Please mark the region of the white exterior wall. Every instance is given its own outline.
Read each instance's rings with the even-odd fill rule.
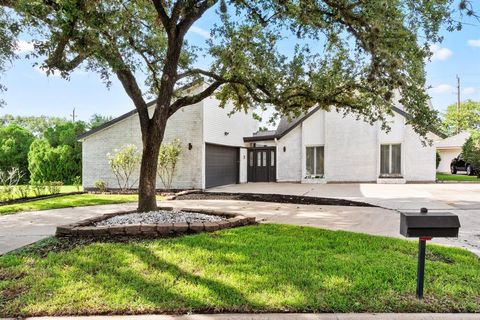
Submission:
[[[243,138],[251,135],[258,130],[258,122],[253,117],[251,113],[246,113],[242,111],[236,112],[229,116],[229,114],[233,109],[233,105],[229,104],[223,109],[219,107],[219,101],[212,97],[211,97],[204,100],[204,135],[206,143],[211,143],[230,146],[245,146]]]
[[[345,117],[340,113],[333,111],[325,113],[325,180],[329,182],[370,182],[376,180],[377,166],[378,140],[376,127],[365,122],[357,120],[352,114]]]
[[[426,144],[425,147],[422,143],[422,141],[410,125],[406,125],[405,140],[402,146],[404,148],[403,155],[405,170],[404,178],[405,178],[407,182],[432,182],[436,180],[436,162],[435,155],[436,150],[434,146]],[[428,138],[433,139],[433,134]]]
[[[288,133],[277,142],[277,182],[297,182],[301,181],[302,175],[302,130],[301,126],[298,126]],[[260,143],[256,144],[260,146]],[[286,148],[284,152],[284,147]]]
[[[441,159],[439,165],[437,169],[437,172],[450,173],[450,165],[452,160],[458,156],[462,152],[462,148],[458,147],[459,148],[439,149],[437,147],[437,150],[440,155]]]
[[[240,170],[239,179],[239,183],[246,183],[248,179],[248,170],[247,149],[245,148],[240,148],[240,159],[239,166]]]
[[[174,178],[172,187],[177,189],[203,188],[202,169],[204,154],[203,131],[203,111],[202,102],[179,110],[168,121],[163,142],[168,142],[174,139],[180,139],[183,148]],[[142,149],[141,134],[138,114],[135,114],[105,129],[86,137],[82,144],[83,188],[93,188],[96,180],[105,180],[110,188],[118,188],[118,184],[108,164],[106,155],[113,152],[127,144],[135,144],[140,153]],[[157,179],[157,188],[163,188],[160,179]],[[138,180],[138,169],[134,176],[133,180]],[[192,143],[192,150],[188,150],[188,143]],[[132,187],[138,187],[137,183]],[[152,106],[149,111],[153,110]]]

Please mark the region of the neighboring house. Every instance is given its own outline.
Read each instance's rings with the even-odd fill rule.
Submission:
[[[435,142],[435,146],[439,154],[441,159],[438,167],[436,172],[450,173],[450,165],[452,160],[462,153],[462,148],[467,139],[470,137],[470,132],[464,131],[452,136]]]
[[[224,109],[219,108],[219,102],[214,98],[209,98],[195,105],[186,107],[173,115],[168,122],[164,142],[179,138],[184,147],[172,186],[177,189],[192,188],[202,189],[227,184],[250,182],[293,182],[314,183],[337,182],[373,182],[384,183],[435,182],[435,147],[422,144],[421,138],[406,122],[406,115],[400,106],[394,107],[394,116],[389,119],[391,130],[388,134],[381,130],[380,124],[371,125],[351,115],[344,116],[336,111],[327,112],[317,107],[296,119],[283,118],[275,131],[258,131],[258,124],[250,114],[236,113],[230,117],[231,106]],[[116,181],[107,163],[106,154],[127,144],[136,144],[141,151],[141,136],[138,115],[134,110],[79,137],[83,144],[83,185],[85,189],[93,188],[96,180],[101,179],[106,181],[110,187],[116,187]],[[439,138],[432,134],[430,138],[435,140]],[[163,188],[159,180],[156,187]]]

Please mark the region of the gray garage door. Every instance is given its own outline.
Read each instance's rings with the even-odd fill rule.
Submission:
[[[208,188],[223,185],[238,183],[239,169],[239,148],[223,146],[211,144],[206,144],[206,188]]]

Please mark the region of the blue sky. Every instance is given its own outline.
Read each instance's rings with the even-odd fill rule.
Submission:
[[[32,61],[22,59],[16,61],[0,79],[1,83],[7,85],[8,91],[1,96],[7,103],[6,107],[0,109],[0,115],[6,114],[21,115],[43,115],[65,117],[69,117],[75,107],[78,119],[86,120],[94,113],[117,116],[129,111],[133,108],[131,101],[124,92],[118,81],[114,80],[111,88],[107,89],[97,74],[78,71],[73,74],[69,82],[57,76],[46,76],[44,72],[38,68],[32,66]],[[461,100],[467,99],[480,100],[480,22],[472,19],[471,24],[464,25],[462,32],[443,32],[444,41],[440,44],[433,47],[434,54],[431,62],[427,62],[427,73],[428,85],[432,87],[428,91],[432,98],[432,102],[435,108],[442,111],[449,105],[456,102],[456,74],[461,78]],[[205,42],[209,36],[209,31],[216,19],[214,12],[210,11],[193,27],[187,36],[188,41],[199,45]],[[28,42],[22,39],[19,43],[20,56],[33,48]]]

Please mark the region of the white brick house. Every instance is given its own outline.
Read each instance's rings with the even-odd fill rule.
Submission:
[[[219,185],[260,181],[317,183],[340,182],[371,182],[384,183],[435,182],[435,146],[423,145],[421,139],[406,122],[406,115],[400,106],[394,107],[394,116],[390,120],[391,130],[388,134],[382,131],[379,124],[370,125],[352,116],[345,116],[334,111],[328,112],[316,107],[304,115],[290,121],[282,119],[275,131],[257,132],[258,124],[250,114],[238,113],[229,116],[230,108],[222,109],[218,107],[219,103],[215,98],[209,98],[197,104],[183,108],[169,119],[165,135],[165,142],[178,138],[182,141],[183,150],[173,183],[173,188],[180,189],[196,188],[203,189]],[[111,188],[117,187],[116,181],[108,165],[106,154],[127,144],[136,144],[141,151],[141,136],[138,115],[134,110],[79,137],[83,144],[83,188],[93,188],[96,180],[105,180]],[[157,179],[157,188],[164,188]],[[439,138],[432,134],[430,138],[435,140]]]

